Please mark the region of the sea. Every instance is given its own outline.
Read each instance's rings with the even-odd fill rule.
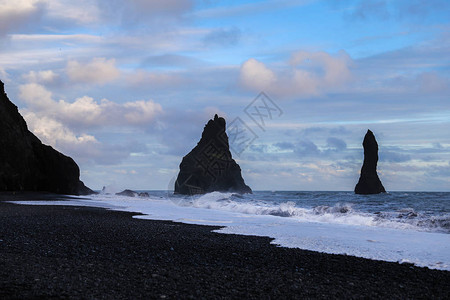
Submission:
[[[112,193],[103,193],[86,197],[74,197],[66,201],[14,201],[19,204],[58,205],[68,205],[102,207],[113,210],[142,213],[134,217],[139,219],[168,220],[191,224],[210,225],[221,226],[214,231],[225,234],[235,234],[272,237],[272,243],[282,247],[290,247],[329,253],[349,255],[371,259],[396,262],[443,270],[450,270],[450,192],[392,192],[374,195],[357,195],[352,192],[294,191],[256,191],[252,194],[240,194],[216,192],[192,196],[174,195],[172,191],[137,191],[149,193],[149,197],[133,197],[119,196]]]

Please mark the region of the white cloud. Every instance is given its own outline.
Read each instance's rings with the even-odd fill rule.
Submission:
[[[280,68],[270,68],[263,63],[252,58],[246,61],[241,67],[241,82],[245,87],[255,91],[266,91],[274,95],[281,96],[287,96],[304,97],[323,94],[341,87],[352,78],[350,68],[352,61],[345,51],[341,51],[336,55],[331,55],[325,52],[312,52],[300,51],[292,54],[289,64],[285,64]]]
[[[87,126],[93,126],[100,125],[106,122],[105,117],[104,117],[107,113],[108,102],[103,99],[99,105],[93,98],[86,96],[82,97],[77,99],[71,103],[61,100],[54,104],[54,108],[47,108],[47,111],[51,111],[54,110],[54,117],[60,116],[72,124],[78,122],[78,121],[82,123]]]
[[[35,83],[30,83],[32,84],[27,84],[20,87],[20,97],[26,101],[28,105],[32,106],[35,110],[44,110],[51,107],[55,104],[52,98],[52,93],[44,88],[44,87],[40,85]]]
[[[38,43],[57,42],[63,42],[67,44],[72,43],[82,44],[87,43],[98,44],[104,41],[104,37],[94,35],[84,34],[11,34],[10,37],[12,41],[19,42],[34,42]]]
[[[107,165],[116,164],[130,156],[131,153],[136,152],[146,151],[146,146],[138,142],[120,145],[103,143],[97,140],[94,136],[83,133],[78,134],[74,131],[70,129],[63,123],[50,117],[40,115],[26,109],[21,111],[25,119],[30,130],[45,144],[49,144],[59,151],[76,159],[77,162],[93,164],[92,162],[102,165]]]
[[[92,156],[98,152],[100,144],[93,135],[83,134],[78,135],[64,125],[60,122],[50,117],[36,114],[28,110],[23,110],[23,114],[29,128],[33,133],[39,137],[44,144],[48,144],[53,146],[64,153],[71,153],[69,154],[77,153],[77,156],[81,157]]]
[[[83,83],[89,83],[104,84],[108,82],[112,81],[118,78],[120,74],[119,70],[115,67],[115,59],[97,58],[93,58],[91,62],[85,63],[81,63],[77,61],[73,60],[68,62],[67,65],[66,70],[70,80],[74,82]]]
[[[64,100],[55,101],[52,97],[52,93],[44,88],[43,86],[35,83],[32,83],[20,86],[20,96],[27,104],[29,109],[43,117],[45,116],[62,123],[73,128],[86,128],[99,127],[107,125],[116,125],[120,126],[149,124],[155,121],[159,114],[163,112],[161,105],[150,100],[146,101],[142,100],[120,104],[110,101],[106,99],[102,99],[99,103],[92,98],[87,96],[81,97],[72,102],[68,102]]]
[[[154,123],[162,112],[162,108],[157,102],[142,100],[120,104],[104,99],[99,102],[88,96],[81,97],[72,102],[68,102],[64,100],[55,101],[51,92],[47,90],[41,85],[33,82],[19,87],[21,97],[28,106],[21,111],[31,131],[35,134],[45,143],[51,145],[62,152],[84,162],[94,161],[99,164],[115,164],[128,157],[130,153],[146,151],[146,146],[141,143],[131,141],[127,144],[106,144],[98,140],[94,135],[86,133],[91,129],[109,125],[116,126],[144,126]]]
[[[276,76],[273,71],[266,67],[264,63],[260,62],[255,59],[251,58],[242,64],[241,69],[241,82],[247,87],[257,90],[264,90],[264,88],[270,86],[276,82],[277,80]]]
[[[39,19],[43,14],[46,2],[45,1],[27,0],[0,0],[0,36],[16,30],[39,20]]]
[[[58,78],[59,76],[51,70],[44,70],[46,71],[41,71],[35,72],[37,71],[31,71],[23,76],[23,78],[30,82],[34,83],[47,84],[55,82]]]
[[[124,116],[127,121],[131,124],[141,124],[150,122],[154,119],[156,115],[162,111],[161,106],[156,104],[152,101],[145,101],[142,100],[134,102],[128,102],[123,105],[125,112]]]
[[[23,114],[27,121],[28,126],[30,127],[32,131],[44,139],[46,143],[57,145],[58,143],[69,144],[76,144],[97,143],[97,141],[93,135],[84,134],[77,136],[74,132],[70,130],[61,123],[53,119],[46,116],[37,116],[34,112],[27,111]]]
[[[325,52],[312,52],[300,51],[293,54],[290,61],[291,65],[296,68],[296,72],[300,72],[305,73],[307,77],[311,78],[311,81],[317,82],[317,85],[324,85],[328,87],[338,86],[344,83],[350,79],[351,75],[349,68],[351,64],[351,59],[345,51],[341,50],[337,55],[331,55]]]

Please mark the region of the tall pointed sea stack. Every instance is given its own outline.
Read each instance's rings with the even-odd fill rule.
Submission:
[[[20,114],[17,107],[9,100],[4,90],[4,84],[0,80],[0,140],[1,144],[0,151],[0,191],[34,191],[51,192],[61,194],[90,194],[94,192],[86,187],[79,179],[80,172],[78,166],[73,159],[62,154],[51,147],[43,144],[35,135],[28,130],[26,122]]]
[[[368,130],[364,138],[363,144],[364,150],[364,162],[361,171],[360,177],[355,189],[355,194],[375,194],[382,193],[386,192],[377,174],[378,150],[378,145],[374,135],[373,135],[372,131]]]
[[[252,191],[245,183],[242,177],[240,167],[234,160],[229,149],[228,137],[225,131],[226,125],[225,119],[216,115],[213,120],[209,120],[204,128],[201,139],[198,143],[182,160],[179,173],[175,185],[174,193],[193,195],[191,194],[201,194],[215,191],[226,192],[251,193]]]

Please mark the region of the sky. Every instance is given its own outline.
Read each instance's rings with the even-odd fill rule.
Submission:
[[[204,126],[216,113],[226,119],[232,154],[240,166],[246,183],[254,190],[353,190],[358,179],[363,157],[362,141],[367,130],[373,130],[379,145],[378,174],[387,191],[450,191],[450,2],[445,0],[344,0],[340,1],[288,0],[221,1],[217,0],[78,0],[0,0],[0,76],[10,100],[18,106],[31,131],[45,143],[73,158],[81,168],[81,181],[96,191],[105,186],[112,189],[172,189],[182,159],[199,141]]]

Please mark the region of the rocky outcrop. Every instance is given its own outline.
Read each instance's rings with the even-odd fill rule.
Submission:
[[[201,194],[215,191],[226,192],[249,193],[253,192],[245,183],[242,177],[240,168],[233,158],[229,149],[228,137],[225,131],[226,125],[225,119],[216,115],[213,120],[209,120],[204,128],[201,139],[198,143],[182,160],[179,173],[175,185],[174,192],[180,194]]]
[[[138,195],[138,193],[134,191],[127,189],[117,193],[114,195],[125,196],[130,197],[134,197]]]
[[[134,197],[149,197],[149,194],[146,192],[138,192],[140,193],[127,189],[121,192],[115,194],[121,196]]]
[[[60,153],[51,147],[43,144],[35,135],[28,130],[26,122],[20,114],[17,107],[9,100],[4,90],[4,84],[0,80],[0,139],[1,143],[0,152],[0,191],[42,191],[63,194],[82,195],[95,193],[87,187],[79,180],[80,171],[78,166],[73,159]]]
[[[377,174],[378,150],[378,145],[374,135],[373,135],[372,131],[368,130],[364,138],[363,144],[364,150],[364,160],[359,180],[355,188],[355,194],[375,194],[382,193],[386,192]]]

